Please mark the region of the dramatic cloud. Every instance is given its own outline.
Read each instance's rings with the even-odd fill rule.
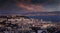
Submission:
[[[18,0],[18,5],[21,9],[22,8],[27,11],[30,11],[35,12],[33,11],[37,12],[36,11],[40,12],[53,11],[59,11],[58,7],[59,9],[60,7],[57,6],[60,6],[59,4],[60,4],[59,2],[60,0]]]
[[[21,8],[22,8],[27,11],[30,12],[46,12],[48,10],[46,10],[41,6],[43,5],[39,5],[27,4],[21,4],[17,5]]]
[[[0,14],[14,14],[12,13],[16,14],[15,13],[17,14],[27,12],[49,12],[56,11],[60,11],[60,0],[0,0]]]

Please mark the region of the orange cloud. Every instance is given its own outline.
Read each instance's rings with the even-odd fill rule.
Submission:
[[[18,3],[18,7],[19,7],[28,12],[47,12],[47,10],[40,4],[30,4],[29,2],[27,3],[17,1]]]
[[[18,6],[23,9],[30,12],[38,12],[36,11],[41,12],[46,12],[46,10],[41,6],[43,5],[39,5],[27,4],[21,4],[21,2]]]

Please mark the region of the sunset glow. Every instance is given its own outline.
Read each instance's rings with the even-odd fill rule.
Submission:
[[[26,4],[19,4],[18,6],[22,8],[24,10],[31,12],[37,12],[35,11],[42,12],[46,12],[46,10],[41,6],[43,5],[38,5]]]

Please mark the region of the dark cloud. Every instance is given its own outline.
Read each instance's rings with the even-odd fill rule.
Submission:
[[[14,13],[23,12],[21,8],[19,8],[16,4],[16,0],[0,0],[0,14],[13,14]]]
[[[9,1],[7,0],[0,0],[0,3],[3,3]]]
[[[18,2],[28,3],[35,4],[58,4],[60,0],[18,0]]]
[[[60,5],[58,6],[58,3],[60,4],[59,2],[60,2],[60,0],[0,0],[0,12],[2,14],[2,13],[8,13],[9,14],[10,13],[11,14],[11,13],[19,13],[19,12],[25,12],[26,10],[18,6],[17,6],[17,3],[20,3],[20,4],[25,3],[25,5],[22,5],[22,7],[28,8],[29,10],[33,9],[33,11],[37,11],[37,10],[40,11],[44,9],[47,9],[48,11],[53,11],[56,10],[56,11],[59,10],[60,11]],[[43,9],[40,8],[43,8]],[[36,4],[38,4],[36,5]],[[42,5],[40,6],[40,5]],[[36,9],[38,9],[36,10]],[[30,4],[31,4],[31,5]],[[40,5],[39,5],[40,4]],[[31,6],[31,7],[30,6]],[[41,10],[40,10],[41,9]]]
[[[0,10],[4,10],[7,11],[5,10],[12,11],[17,11],[22,9],[20,8],[16,5],[16,0],[0,0]]]
[[[25,9],[29,10],[38,11],[43,11],[41,10],[46,11],[59,11],[60,9],[60,0],[18,0],[19,6],[20,7],[22,7],[25,11]],[[40,6],[40,7],[39,8],[39,6]]]

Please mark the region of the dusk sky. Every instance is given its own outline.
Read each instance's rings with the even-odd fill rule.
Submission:
[[[51,12],[56,11],[60,11],[60,0],[0,0],[0,14],[9,14],[13,13],[11,14],[15,13],[19,13],[30,12]]]

